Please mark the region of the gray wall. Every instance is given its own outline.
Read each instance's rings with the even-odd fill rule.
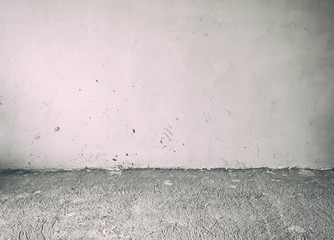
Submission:
[[[191,0],[55,1],[7,0],[0,3],[0,168],[72,168],[95,167],[110,168],[117,165],[125,167],[233,167],[307,167],[316,168],[333,167],[334,145],[334,1],[311,0]]]

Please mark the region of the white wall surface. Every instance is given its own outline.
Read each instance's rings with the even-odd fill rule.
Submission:
[[[0,5],[0,168],[75,168],[94,167],[111,168],[117,165],[125,167],[176,167],[199,168],[229,167],[234,168],[263,167],[302,167],[321,168],[334,167],[334,1],[312,0],[128,0],[111,0],[1,0]]]

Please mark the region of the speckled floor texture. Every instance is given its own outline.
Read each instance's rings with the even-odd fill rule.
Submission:
[[[0,171],[0,239],[33,239],[194,239],[334,239],[334,170],[279,169],[221,170],[162,170],[154,169],[114,171],[85,169],[83,170],[51,172],[43,171]]]

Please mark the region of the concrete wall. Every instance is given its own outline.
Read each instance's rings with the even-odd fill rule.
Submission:
[[[131,1],[85,0],[69,1],[49,0],[2,0],[0,7],[0,168],[73,168],[96,167],[109,168],[118,165],[125,167],[233,167],[308,167],[317,168],[334,167],[334,1],[312,0],[148,0]]]

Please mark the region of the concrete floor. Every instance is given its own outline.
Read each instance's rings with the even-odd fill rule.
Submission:
[[[334,239],[334,175],[332,170],[320,171],[300,169],[284,169],[278,170],[264,169],[242,170],[213,170],[209,171],[191,170],[136,170],[114,171],[86,169],[78,171],[62,171],[56,172],[34,171],[0,171],[0,239],[175,239]]]

